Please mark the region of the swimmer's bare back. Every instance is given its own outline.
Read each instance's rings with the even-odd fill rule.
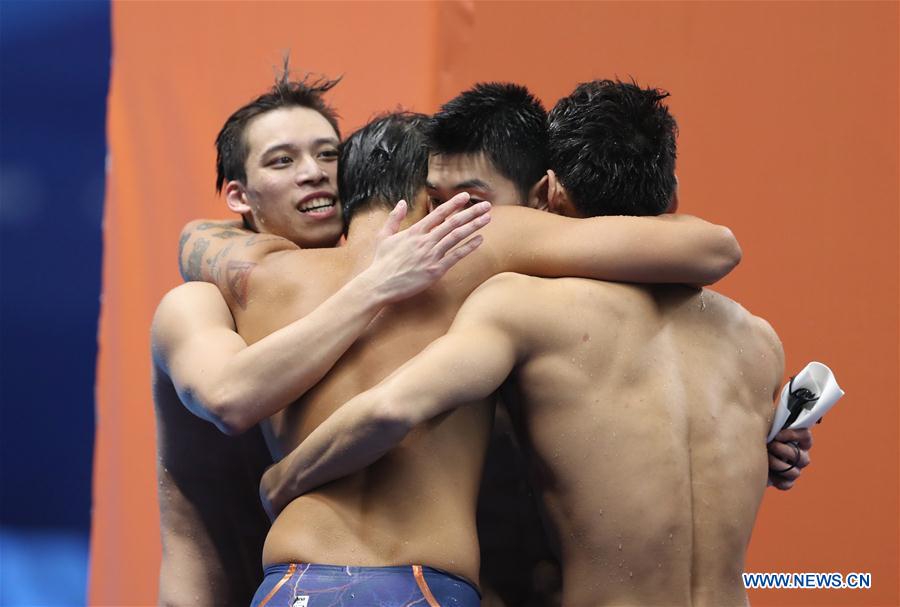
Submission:
[[[779,340],[767,323],[715,292],[676,287],[641,287],[575,279],[546,280],[504,275],[505,300],[496,302],[530,354],[515,370],[504,396],[523,420],[542,487],[542,497],[559,540],[563,567],[564,606],[577,607],[627,604],[717,606],[746,604],[746,596],[741,580],[744,556],[767,479],[765,439],[771,418],[773,396],[783,376],[783,355]]]
[[[494,220],[481,231],[485,241],[479,249],[458,263],[435,286],[414,297],[384,308],[363,334],[312,390],[269,421],[275,452],[288,453],[341,404],[379,382],[446,331],[466,296],[486,279],[501,271],[519,271],[552,275],[580,274],[623,279],[627,277],[691,281],[710,276],[710,268],[732,267],[719,261],[721,230],[701,221],[682,218],[619,218],[569,219],[526,208],[493,209]],[[363,471],[331,483],[293,501],[276,520],[266,540],[263,563],[296,562],[368,566],[416,563],[431,566],[477,582],[479,565],[474,506],[492,415],[490,403],[475,403],[421,426],[385,457]],[[354,218],[346,245],[335,249],[288,250],[271,253],[257,263],[230,259],[228,280],[219,283],[242,337],[250,345],[310,312],[370,263],[375,235],[387,214],[374,211]],[[667,242],[668,255],[659,254],[660,242]],[[622,249],[635,252],[623,264]],[[414,222],[425,212],[407,218]],[[309,344],[312,357],[317,344]]]

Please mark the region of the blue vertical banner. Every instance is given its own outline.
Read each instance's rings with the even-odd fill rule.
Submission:
[[[1,556],[0,605],[77,605],[85,602],[94,428],[94,388],[101,263],[101,229],[106,157],[105,124],[111,50],[109,1],[30,1],[4,0],[0,4],[0,484],[0,550]]]

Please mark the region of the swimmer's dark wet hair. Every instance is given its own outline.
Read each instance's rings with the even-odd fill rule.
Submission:
[[[635,82],[598,80],[580,84],[571,95],[559,100],[549,115],[549,138],[550,166],[568,192],[574,205],[586,216],[611,215],[659,215],[667,209],[675,190],[675,175],[677,124],[663,101],[670,94],[660,89],[639,87]]]
[[[345,225],[349,223],[354,214],[363,209],[377,208],[392,209],[401,198],[407,201],[411,209],[417,194],[426,186],[428,151],[423,128],[429,118],[424,114],[405,112],[393,112],[376,118],[352,134],[341,144],[338,166],[338,192],[344,209]]]
[[[339,138],[340,134],[337,120],[338,116],[334,109],[325,102],[323,95],[334,87],[340,80],[320,77],[314,79],[308,74],[301,80],[290,80],[288,58],[285,58],[282,72],[277,78],[271,90],[235,111],[226,121],[216,138],[217,162],[216,192],[220,192],[225,183],[234,180],[246,183],[245,163],[249,152],[244,137],[246,128],[251,119],[270,111],[287,107],[303,107],[317,111],[330,123]]]
[[[546,111],[541,103],[523,86],[511,83],[479,83],[449,101],[434,115],[427,132],[431,154],[463,154],[483,152],[499,172],[514,183],[523,201],[527,199],[531,188],[543,177],[548,166]]]

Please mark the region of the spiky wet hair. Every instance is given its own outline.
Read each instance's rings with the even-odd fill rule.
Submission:
[[[339,82],[341,78],[331,79],[320,77],[313,78],[308,74],[299,80],[291,80],[288,60],[286,57],[282,71],[269,91],[243,106],[231,114],[216,137],[217,161],[216,191],[220,193],[224,183],[235,180],[246,183],[246,170],[245,165],[249,150],[246,145],[245,136],[246,127],[253,118],[270,111],[287,107],[303,107],[317,111],[326,119],[340,138],[337,112],[326,103],[323,96]]]
[[[548,166],[546,112],[542,104],[523,85],[491,82],[478,84],[444,104],[428,124],[427,133],[430,150],[433,154],[466,154],[483,152],[499,172],[514,183],[524,202],[532,186],[542,178]]]
[[[657,88],[642,88],[635,83],[616,80],[596,80],[581,84],[568,96],[560,99],[549,115],[549,163],[577,208],[586,216],[609,215],[658,215],[667,209],[675,190],[675,175],[677,124],[663,101],[670,93]]]

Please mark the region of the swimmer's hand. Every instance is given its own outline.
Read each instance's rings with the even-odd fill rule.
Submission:
[[[805,468],[810,462],[809,451],[812,447],[813,441],[810,429],[786,429],[779,432],[767,446],[769,467],[768,485],[781,490],[790,490]]]
[[[406,201],[400,201],[391,213],[380,233],[373,262],[360,276],[369,282],[372,294],[384,304],[400,301],[421,292],[431,286],[459,261],[479,247],[483,240],[480,235],[470,236],[490,222],[490,202],[481,202],[465,209],[469,201],[468,193],[462,193],[455,196],[412,226],[402,231],[398,231],[408,209]]]

